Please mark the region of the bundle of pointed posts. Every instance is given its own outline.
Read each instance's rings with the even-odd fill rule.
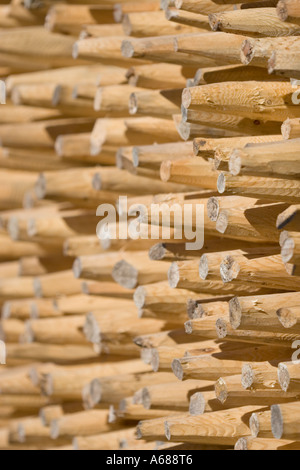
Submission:
[[[0,449],[21,450],[158,450],[175,449],[300,450],[300,217],[300,59],[300,0],[246,0],[238,5],[235,0],[0,0],[0,78],[6,82],[7,102],[0,107],[0,304],[2,308],[0,358]],[[108,226],[105,241],[96,237],[99,204],[115,204],[120,233],[128,229],[123,217],[133,203],[150,207],[152,203],[176,204],[191,211],[199,204],[204,205],[205,244],[200,251],[186,250],[186,239],[179,239],[175,217],[171,217],[170,239],[164,239],[163,222],[145,215],[139,219],[139,230],[146,235],[156,224],[161,240],[116,238],[112,227]],[[196,230],[197,218],[191,216],[189,230]],[[128,206],[122,203],[118,196],[128,196]]]

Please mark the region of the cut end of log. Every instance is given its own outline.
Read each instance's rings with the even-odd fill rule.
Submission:
[[[72,270],[73,270],[74,277],[77,279],[79,279],[82,271],[81,261],[80,258],[76,258],[73,264]]]
[[[293,239],[289,237],[290,238],[286,238],[286,239],[281,246],[282,246],[281,252],[281,256],[284,263],[287,263],[293,258],[295,246],[295,243]]]
[[[222,280],[224,283],[228,283],[232,281],[237,278],[239,273],[240,269],[239,263],[231,256],[226,256],[224,260],[222,262],[220,266],[220,272]]]
[[[271,406],[271,422],[272,432],[275,439],[281,439],[283,434],[283,419],[280,407],[280,405],[275,405]]]
[[[219,216],[216,222],[216,229],[219,233],[224,234],[226,231],[228,227],[229,222],[227,213],[224,211],[222,211]]]
[[[39,310],[38,305],[34,302],[32,302],[30,306],[30,318],[33,319],[38,319],[39,317]]]
[[[290,377],[289,372],[287,367],[284,363],[280,363],[278,366],[278,380],[281,387],[284,392],[287,392],[289,388],[290,382]]]
[[[117,412],[114,405],[112,405],[109,407],[108,418],[108,423],[111,424],[115,424],[117,420]]]
[[[189,411],[190,415],[195,416],[203,415],[205,411],[205,405],[206,405],[204,396],[201,392],[197,392],[191,396],[189,406]]]
[[[123,164],[123,151],[120,147],[116,153],[116,167],[119,169],[124,169]],[[90,154],[93,155],[92,153]],[[92,148],[91,151],[92,152]]]
[[[175,0],[175,8],[179,9],[180,10],[182,8],[183,2],[185,0]],[[166,1],[164,2],[169,4],[169,0],[164,0]]]
[[[172,161],[168,160],[170,161],[166,161],[162,162],[160,169],[160,177],[163,182],[167,182],[169,181],[171,177],[171,173]]]
[[[123,57],[128,58],[133,58],[134,56],[134,47],[131,41],[127,40],[124,40],[122,43],[121,48],[121,52]]]
[[[27,235],[30,237],[34,237],[37,233],[36,222],[34,218],[32,218],[28,220],[27,225]]]
[[[22,104],[20,92],[18,88],[14,86],[11,92],[11,99],[13,103],[13,104],[17,106]]]
[[[279,18],[283,21],[285,21],[287,20],[289,15],[288,14],[288,10],[284,1],[280,0],[277,5],[277,14]]]
[[[17,217],[10,217],[9,222],[8,220],[7,230],[11,239],[18,242],[20,233],[19,226],[19,222]]]
[[[112,274],[113,279],[120,285],[124,287],[124,288],[133,289],[137,287],[138,281],[138,271],[134,266],[123,260],[122,260],[116,264],[113,269]]]
[[[166,249],[164,244],[163,243],[159,243],[155,245],[149,250],[149,256],[150,260],[155,260],[155,261],[159,260],[163,260],[166,254]]]
[[[229,317],[231,326],[235,329],[239,328],[241,324],[242,314],[242,309],[238,298],[236,297],[232,299],[231,299],[229,303]]]
[[[142,422],[138,423],[138,424],[136,428],[136,438],[137,440],[141,440],[143,438],[142,429]]]
[[[132,33],[132,27],[128,13],[123,16],[122,24],[124,32],[126,36],[130,36]]]
[[[241,382],[242,386],[245,390],[251,388],[253,384],[254,380],[254,375],[253,370],[251,366],[251,364],[244,364],[242,368],[242,373]]]
[[[56,139],[54,146],[56,154],[60,157],[62,158],[63,156],[63,136],[58,136]]]
[[[79,46],[77,42],[75,42],[72,49],[72,57],[75,59],[77,59],[79,55]]]
[[[145,288],[143,286],[139,286],[135,291],[133,296],[134,302],[137,307],[137,308],[141,309],[145,306],[146,294]]]
[[[259,419],[257,414],[255,413],[253,413],[250,418],[249,423],[250,430],[253,437],[257,438],[259,434],[260,430]]]
[[[95,111],[97,111],[97,112],[101,111],[102,103],[102,94],[103,96],[102,88],[98,88],[95,95],[94,100],[93,106]]]
[[[187,313],[190,320],[197,318],[193,315],[195,315],[195,310],[197,307],[197,302],[195,300],[191,299],[190,298],[187,302]]]
[[[93,402],[92,401],[90,390],[90,383],[86,385],[85,385],[82,390],[82,396],[83,406],[85,410],[89,410],[93,408],[94,406]]]
[[[151,357],[150,364],[154,372],[158,372],[159,370],[160,362],[159,358],[159,354],[157,350],[158,349],[153,348],[152,350],[151,348]]]
[[[181,381],[183,380],[183,368],[181,363],[179,359],[174,359],[172,363],[172,370],[175,376]]]
[[[219,20],[217,15],[213,14],[211,14],[207,17],[209,18],[209,23],[212,30],[212,31],[217,32],[215,31],[220,31],[220,28],[221,24]]]
[[[209,267],[208,258],[206,254],[205,254],[200,258],[199,267],[199,273],[200,277],[202,280],[206,280],[208,276],[209,272]]]
[[[176,38],[175,37],[173,43],[174,51],[177,52],[178,52],[179,47],[178,44],[178,39]]]
[[[292,125],[291,127],[291,122],[290,117],[283,122],[283,123],[281,127],[281,131],[283,138],[283,139],[288,140],[290,137],[291,131]]]
[[[41,282],[39,278],[35,278],[33,281],[33,288],[35,296],[35,297],[40,298],[44,297],[43,296],[43,292]]]
[[[224,173],[222,171],[219,176],[218,178],[217,185],[218,192],[221,194],[225,193],[226,189],[226,177]]]
[[[50,425],[50,435],[51,439],[55,439],[54,440],[58,438],[60,434],[59,427],[59,421],[57,420],[53,420]]]
[[[268,73],[271,74],[274,72],[276,65],[276,58],[277,56],[276,51],[273,51],[268,61]]]
[[[100,191],[102,186],[101,176],[100,173],[97,173],[93,176],[92,181],[92,188],[96,191]]]
[[[52,104],[54,107],[59,105],[61,99],[62,91],[62,87],[61,85],[57,85],[54,90],[52,97]]]
[[[92,402],[94,406],[101,402],[102,390],[101,385],[101,381],[98,379],[94,379],[90,384],[90,388],[91,404]]]
[[[246,451],[248,450],[247,439],[243,438],[240,438],[235,445],[234,450],[237,451]]]
[[[75,451],[79,451],[80,449],[78,441],[78,438],[74,437],[76,438],[73,438],[72,443],[73,448]]]
[[[22,336],[22,341],[26,343],[33,343],[35,340],[35,336],[30,323],[30,319],[25,322],[25,328],[24,332]]]
[[[136,169],[139,165],[139,151],[137,147],[134,147],[132,151],[133,165]]]
[[[114,9],[113,16],[116,23],[121,23],[123,18],[122,4],[116,4],[114,7]]]
[[[254,48],[250,40],[248,40],[248,39],[244,41],[241,48],[241,61],[244,65],[248,65],[252,61],[254,54]]]
[[[149,410],[151,407],[151,398],[149,390],[145,386],[142,391],[142,403],[144,407],[144,408]]]
[[[171,10],[170,8],[166,8],[165,11],[165,17],[168,21],[172,21],[172,18],[174,18],[178,17],[178,12],[175,10]]]
[[[6,319],[10,318],[11,314],[11,303],[8,301],[7,301],[3,304],[1,312],[1,317],[2,319]]]
[[[129,101],[129,113],[132,115],[134,115],[138,113],[138,100],[137,95],[136,93],[132,93],[130,96]]]
[[[281,232],[279,240],[280,247],[282,248],[285,242],[289,237],[289,233],[288,231],[284,231],[282,232]]]
[[[175,262],[173,262],[169,269],[168,274],[168,279],[169,285],[171,288],[175,288],[178,286],[180,279],[179,268],[177,263]]]
[[[216,321],[216,331],[219,339],[223,339],[226,338],[227,334],[227,325],[224,319],[220,318]]]
[[[40,174],[36,183],[35,188],[35,192],[38,199],[43,199],[46,195],[46,179],[44,175],[45,174]]]
[[[19,443],[25,443],[26,441],[26,435],[24,426],[21,422],[19,425],[18,423],[17,431],[18,439]]]
[[[216,398],[224,405],[227,400],[228,396],[228,392],[226,383],[224,379],[223,378],[219,378],[215,385],[215,390]]]
[[[171,439],[171,432],[170,427],[168,422],[167,421],[164,423],[165,435],[168,441],[172,440]]]
[[[189,123],[181,121],[179,125],[177,125],[177,130],[182,140],[187,141],[190,139],[191,133],[191,126]]]
[[[100,344],[100,329],[98,324],[92,312],[91,312],[86,315],[86,317],[85,322],[83,328],[83,332],[85,336],[88,341],[94,344]]]
[[[184,325],[186,334],[192,334],[193,332],[193,324],[191,320],[184,323]]]
[[[188,109],[190,107],[192,100],[191,92],[189,88],[185,88],[182,93],[182,104],[185,109]]]
[[[232,153],[229,160],[229,170],[232,175],[236,176],[240,174],[241,170],[241,162],[240,151],[237,149],[232,152]]]
[[[182,121],[185,122],[189,121],[188,120],[188,113],[186,108],[182,105],[181,108]],[[197,153],[196,156],[198,155]]]
[[[290,309],[286,308],[280,308],[282,309],[278,309],[276,313],[279,320],[283,327],[288,329],[293,327],[293,326],[297,324],[297,318]]]
[[[214,197],[210,197],[207,204],[207,212],[208,216],[211,221],[216,222],[218,218],[220,208],[218,198]]]
[[[43,374],[42,377],[40,384],[41,390],[43,395],[49,397],[53,395],[54,391],[54,387],[53,378],[50,372],[47,374]],[[36,369],[32,368],[32,374],[36,373],[36,380],[33,380],[34,376],[33,374],[31,377],[33,384],[36,381],[38,382],[38,375]]]

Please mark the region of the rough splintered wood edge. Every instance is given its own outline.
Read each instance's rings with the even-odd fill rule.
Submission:
[[[254,56],[254,48],[252,44],[250,39],[246,39],[243,43],[241,47],[241,60],[242,64],[247,65],[249,65],[252,60]]]

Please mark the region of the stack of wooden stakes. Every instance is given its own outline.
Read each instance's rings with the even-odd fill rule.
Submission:
[[[73,0],[4,0],[0,2],[0,77],[6,81],[7,100],[0,108],[0,298],[2,310],[0,356],[0,449],[111,450],[224,449],[251,450],[300,449],[300,364],[298,351],[300,343],[300,86],[300,0],[245,1],[238,5],[232,0]],[[196,205],[204,207],[204,247],[200,250],[187,250],[187,241],[171,212],[171,231],[165,235],[164,222],[150,213],[153,203],[184,208],[189,231],[197,229]],[[140,214],[138,228],[144,235],[157,227],[158,239],[125,239],[133,205],[150,209]],[[109,223],[104,240],[96,235],[100,203],[116,206],[117,230]]]

